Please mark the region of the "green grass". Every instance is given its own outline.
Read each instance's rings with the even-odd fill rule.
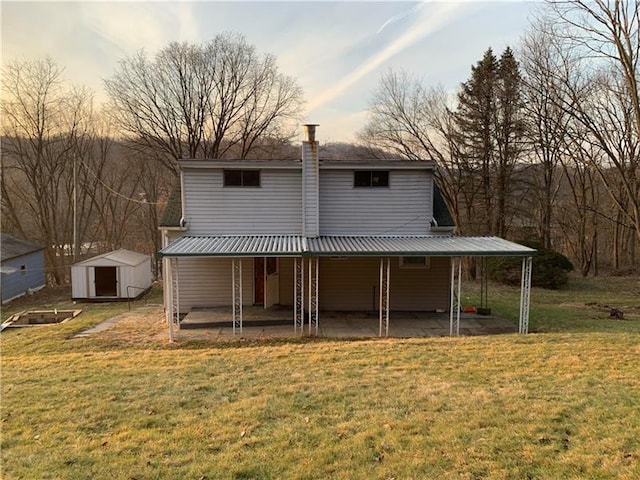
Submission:
[[[245,479],[304,479],[341,478],[390,479],[458,478],[471,479],[640,478],[640,318],[631,310],[638,306],[638,278],[595,280],[574,279],[568,290],[557,292],[533,291],[532,326],[539,334],[474,337],[350,341],[307,339],[220,343],[191,342],[167,343],[160,314],[139,301],[130,320],[103,334],[85,339],[68,338],[100,320],[126,311],[126,304],[82,304],[83,314],[67,324],[2,332],[2,397],[1,424],[2,478]],[[518,291],[492,285],[489,305],[501,314],[517,316]],[[627,307],[624,321],[608,320],[608,313],[583,306],[592,301],[612,303]],[[467,301],[473,302],[475,285],[466,285]]]

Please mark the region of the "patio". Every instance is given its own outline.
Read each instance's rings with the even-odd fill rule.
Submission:
[[[234,338],[231,307],[194,309],[182,319],[180,331],[176,332],[177,339],[194,339],[198,338],[217,339],[250,338],[287,338],[304,335],[309,336],[309,324],[305,324],[304,332],[294,332],[292,309],[285,307],[276,306],[268,309],[260,307],[244,307],[243,312],[243,324],[242,335],[237,330]],[[320,311],[318,337],[337,338],[366,338],[379,336],[379,312],[354,312]],[[390,312],[389,337],[431,337],[450,336],[449,314],[430,312]],[[460,335],[485,335],[518,333],[518,327],[515,323],[497,316],[463,313],[460,317]]]

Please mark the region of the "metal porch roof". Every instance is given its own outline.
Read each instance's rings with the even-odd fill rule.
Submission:
[[[247,235],[245,236],[185,236],[181,237],[160,251],[161,255],[170,257],[185,256],[300,256],[304,250],[304,237],[297,235]]]
[[[244,236],[182,236],[159,252],[164,257],[197,257],[210,256],[231,257],[254,256],[532,256],[536,254],[536,250],[496,237],[428,236],[324,236],[316,238],[307,238],[297,235],[248,235]]]

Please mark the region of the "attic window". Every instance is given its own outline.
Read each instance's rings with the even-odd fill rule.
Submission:
[[[260,170],[239,170],[224,170],[224,187],[260,187]]]
[[[389,171],[369,170],[364,171],[354,171],[354,187],[389,187]]]

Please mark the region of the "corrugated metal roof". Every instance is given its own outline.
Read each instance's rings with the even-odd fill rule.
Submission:
[[[170,257],[185,256],[382,256],[386,255],[395,256],[529,256],[537,254],[535,250],[497,237],[427,236],[327,236],[316,238],[307,238],[296,235],[251,235],[247,236],[183,236],[159,252],[161,255]]]
[[[305,241],[304,237],[297,235],[251,235],[249,236],[185,236],[181,237],[159,252],[164,256],[282,256],[293,255],[298,256],[305,250],[304,245]]]
[[[496,237],[431,236],[401,236],[363,237],[321,237],[314,239],[308,239],[309,249],[316,256],[374,256],[385,255],[410,256],[414,255],[435,256],[526,256],[535,254],[536,250]]]

